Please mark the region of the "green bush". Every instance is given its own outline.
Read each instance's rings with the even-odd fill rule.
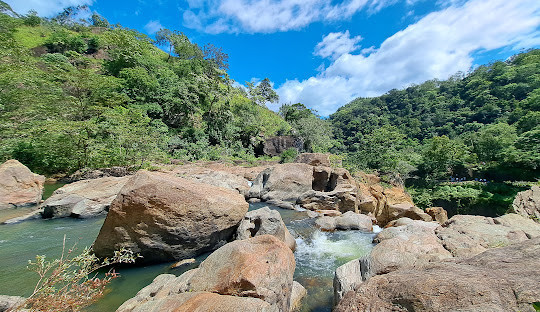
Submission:
[[[296,148],[289,148],[281,153],[280,158],[280,163],[288,163],[293,162],[296,158],[298,154],[298,152]]]

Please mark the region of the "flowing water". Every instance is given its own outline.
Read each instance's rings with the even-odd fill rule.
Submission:
[[[61,256],[64,234],[66,238],[66,246],[70,247],[76,244],[79,249],[92,244],[100,229],[105,217],[84,220],[67,218],[51,220],[35,220],[9,225],[0,225],[0,294],[9,295],[30,295],[37,280],[37,275],[27,270],[28,260],[34,260],[36,255],[45,255],[51,259]],[[373,233],[364,233],[360,231],[352,231],[325,233],[315,230],[313,219],[309,219],[305,212],[286,210],[270,207],[279,211],[283,219],[293,236],[297,237],[296,266],[294,279],[306,287],[309,295],[303,300],[302,312],[313,311],[331,311],[333,294],[332,281],[335,268],[348,261],[368,254],[372,247]],[[132,297],[142,288],[151,283],[156,276],[163,273],[179,275],[189,269],[196,267],[207,255],[196,258],[197,262],[191,266],[180,269],[170,269],[171,263],[132,268],[119,268],[120,277],[114,280],[110,285],[108,293],[95,304],[85,310],[91,312],[102,312],[113,311],[126,300]],[[267,205],[263,203],[250,204],[250,211]],[[8,212],[2,211],[0,216]]]

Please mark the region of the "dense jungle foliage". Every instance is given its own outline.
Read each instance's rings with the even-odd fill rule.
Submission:
[[[530,183],[516,183],[507,181],[537,181],[540,176],[540,50],[533,50],[515,56],[506,61],[500,61],[478,68],[466,75],[460,73],[444,81],[433,80],[401,90],[392,90],[382,96],[374,98],[359,98],[342,107],[330,117],[336,139],[341,144],[336,149],[347,155],[346,161],[349,167],[366,170],[374,168],[395,182],[405,184],[421,206],[441,205],[453,212],[471,212],[494,215],[504,213],[517,193]]]
[[[175,159],[186,160],[256,160],[261,154],[261,144],[266,138],[277,135],[293,135],[304,141],[304,151],[331,152],[344,159],[344,165],[350,170],[376,171],[389,183],[405,185],[421,208],[439,204],[453,213],[502,214],[509,208],[516,193],[537,182],[540,169],[540,49],[519,54],[508,60],[481,66],[468,74],[458,73],[446,81],[433,80],[401,90],[392,90],[380,97],[355,99],[325,120],[300,103],[282,105],[278,114],[267,109],[266,103],[279,101],[269,79],[239,87],[228,75],[228,54],[209,43],[201,47],[179,31],[163,29],[152,39],[134,30],[111,24],[97,13],[87,20],[78,20],[79,13],[85,7],[69,8],[51,20],[39,17],[33,12],[21,16],[12,11],[8,5],[0,1],[0,161],[15,157],[39,174],[70,173],[82,168],[98,168],[118,165],[138,168]],[[281,161],[291,161],[297,151],[288,150],[281,156]]]

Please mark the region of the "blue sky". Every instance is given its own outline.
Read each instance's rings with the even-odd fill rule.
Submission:
[[[301,102],[327,116],[356,97],[380,95],[394,88],[401,88],[433,78],[444,79],[459,71],[467,72],[471,67],[506,58],[524,49],[540,47],[540,0],[348,0],[344,1],[318,0],[153,0],[115,0],[6,0],[17,12],[24,13],[33,8],[42,16],[52,16],[70,5],[86,4],[113,23],[136,29],[151,36],[161,27],[183,31],[192,41],[202,45],[208,42],[220,46],[229,54],[230,76],[239,83],[269,77],[280,95],[281,103]],[[268,107],[277,109],[279,103]]]

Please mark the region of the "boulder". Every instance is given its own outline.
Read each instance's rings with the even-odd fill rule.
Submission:
[[[342,168],[333,169],[329,167],[318,166],[313,168],[313,172],[312,189],[301,195],[296,201],[306,209],[311,210],[336,210],[342,212],[352,211],[353,212],[358,212],[357,193],[357,183],[347,170]]]
[[[242,195],[246,196],[250,188],[249,181],[242,176],[224,171],[211,169],[190,164],[190,165],[181,166],[174,169],[171,173],[180,177],[190,179],[199,182],[238,191]]]
[[[527,241],[528,239],[540,236],[540,225],[532,220],[516,214],[508,214],[497,218],[493,218],[480,216],[462,215],[455,215],[435,231],[437,236],[442,240],[444,247],[452,253],[454,257],[470,257],[485,251],[490,248],[502,247],[517,242]]]
[[[271,137],[265,140],[264,144],[263,149],[264,154],[271,156],[278,156],[287,149],[294,148],[298,150],[302,149],[304,143],[299,139],[292,136],[277,136],[275,137]]]
[[[223,245],[231,239],[239,223],[243,218],[248,209],[248,204],[238,192],[173,176],[168,174],[142,170],[130,178],[112,203],[106,219],[94,244],[95,254],[100,257],[110,257],[116,249],[127,248],[144,257],[138,263],[164,262],[190,258],[215,249]]]
[[[293,283],[290,301],[289,310],[290,312],[300,309],[301,305],[301,302],[307,294],[307,292],[305,288],[299,283],[295,281],[293,281]]]
[[[530,218],[539,223],[540,223],[540,186],[536,185],[529,190],[518,193],[516,197],[513,202],[513,208],[514,212],[523,216],[527,218]]]
[[[337,268],[334,274],[333,284],[334,292],[334,298],[333,302],[335,306],[343,297],[345,293],[356,290],[360,285],[362,283],[369,279],[372,274],[370,257],[364,257],[358,259],[352,260]]]
[[[287,164],[282,164],[270,167],[260,173],[254,181],[249,193],[249,197],[256,197],[266,201],[271,200],[275,200],[286,201],[296,203],[297,199],[305,192],[312,190],[313,172],[313,167],[306,164],[289,163]]]
[[[431,311],[435,312],[450,311],[476,311],[480,312],[505,311],[535,311],[531,303],[540,301],[540,263],[537,259],[540,249],[540,237],[523,242],[486,251],[472,258],[458,259],[437,263],[431,263],[424,267],[417,267],[376,276],[359,285],[356,290],[346,293],[334,311],[338,312],[359,311],[418,311]]]
[[[382,231],[374,238],[374,242],[378,243],[372,250],[370,255],[372,274],[384,274],[399,269],[417,267],[425,265],[431,262],[437,262],[446,259],[452,258],[452,254],[444,248],[441,241],[435,234],[435,230],[439,225],[435,222],[427,222],[405,218],[401,218],[389,224],[393,226],[386,228]]]
[[[236,235],[237,239],[241,240],[268,234],[276,237],[283,242],[293,251],[296,249],[296,242],[294,238],[290,233],[284,223],[279,212],[266,207],[264,207],[259,209],[248,212],[240,223]]]
[[[27,298],[16,296],[14,296],[0,295],[0,312],[5,312],[16,307],[17,306],[23,303],[26,299]]]
[[[25,165],[16,160],[9,160],[0,165],[0,210],[2,209],[33,205],[40,203],[42,198],[43,187],[46,177],[32,173]]]
[[[303,154],[299,154],[295,160],[296,163],[304,163],[313,166],[321,166],[330,167],[331,165],[329,154],[317,153],[301,153]]]
[[[41,206],[43,210],[42,216],[45,218],[55,218],[68,217],[85,218],[94,217],[99,215],[106,214],[112,202],[120,191],[128,181],[130,177],[105,177],[89,180],[84,180],[65,185],[54,192]]]
[[[324,216],[317,219],[315,223],[320,228],[325,231],[344,230],[360,230],[370,232],[373,230],[371,217],[349,211],[345,213],[336,217]]]
[[[123,305],[115,311],[120,312],[210,312],[278,312],[277,308],[260,299],[254,298],[223,295],[207,292],[188,292],[168,296],[142,302],[134,306],[126,307]]]
[[[425,211],[433,220],[438,222],[439,224],[443,224],[448,220],[448,216],[446,210],[445,210],[441,207],[430,207],[432,208],[427,208]]]
[[[255,305],[249,310],[238,309],[238,311],[288,311],[293,287],[293,277],[295,266],[294,256],[289,247],[272,235],[261,235],[250,239],[233,241],[219,248],[205,259],[198,268],[186,272],[178,277],[168,274],[157,276],[153,283],[143,289],[133,298],[125,302],[117,311],[168,311],[161,305],[164,300],[176,301],[178,294],[201,293],[212,293],[229,297],[225,299],[221,297],[209,298],[201,298],[190,306],[191,310],[184,311],[237,311],[224,307],[219,307],[219,303],[225,304],[233,298],[248,298],[262,301],[251,300],[243,303],[249,305],[251,301]],[[137,310],[141,305],[153,306],[160,305],[156,308],[144,310]],[[224,310],[215,310],[211,307],[216,307]]]

